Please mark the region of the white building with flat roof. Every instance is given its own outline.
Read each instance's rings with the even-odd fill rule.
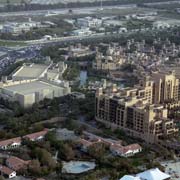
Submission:
[[[39,78],[44,77],[44,76],[48,69],[50,65],[39,64],[35,64],[34,63],[30,64],[25,64],[20,67],[16,72],[12,74],[12,78],[14,81],[25,80],[35,79]]]
[[[25,64],[23,65],[17,70],[12,74],[12,80],[7,81],[7,78],[3,78],[3,82],[1,82],[0,91],[0,96],[11,101],[18,101],[22,107],[27,107],[31,106],[35,103],[37,103],[45,98],[54,99],[52,98],[63,96],[68,94],[71,92],[71,88],[69,86],[69,82],[60,80],[61,78],[62,80],[62,75],[68,66],[62,62],[57,63],[59,64],[54,64],[51,62],[47,64]]]
[[[26,107],[32,106],[35,103],[37,103],[45,98],[51,99],[69,94],[71,92],[71,88],[69,87],[69,83],[67,82],[62,81],[58,80],[54,81],[42,80],[31,80],[33,81],[27,80],[28,81],[8,82],[10,83],[7,82],[3,84],[0,90],[0,96],[11,101],[17,101],[19,102],[21,106]]]
[[[30,18],[28,22],[17,23],[19,22],[10,22],[3,25],[1,32],[4,33],[8,33],[15,34],[17,35],[22,33],[23,32],[27,32],[31,30],[33,28],[41,27],[41,22],[30,21],[32,20]]]
[[[91,35],[92,33],[91,29],[90,31],[89,28],[85,28],[83,29],[79,29],[72,31],[72,35],[77,36]]]
[[[29,64],[24,64],[17,69],[12,75],[12,80],[15,81],[29,80],[34,79],[44,78],[50,80],[56,80],[60,78],[66,69],[68,65],[63,62],[59,62],[59,63],[55,65],[56,64],[51,63],[47,64],[33,64],[35,63]]]
[[[102,24],[102,20],[97,18],[89,17],[84,17],[86,18],[81,18],[77,19],[77,22],[78,26],[86,28],[91,28],[100,27]]]

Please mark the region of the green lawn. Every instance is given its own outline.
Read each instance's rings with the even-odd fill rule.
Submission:
[[[0,40],[0,46],[7,46],[11,47],[18,46],[24,46],[27,44],[23,42],[10,41],[6,41]]]
[[[21,0],[9,0],[10,4],[22,3],[21,2]],[[7,0],[0,0],[0,4],[7,4]],[[29,0],[25,0],[27,1]]]

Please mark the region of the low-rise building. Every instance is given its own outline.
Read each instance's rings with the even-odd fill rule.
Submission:
[[[153,23],[153,28],[160,29],[169,28],[170,26],[167,22],[163,21],[157,21]]]
[[[21,138],[22,137],[18,137],[14,138],[1,141],[0,142],[0,149],[5,150],[18,148],[20,145],[21,147],[22,139],[29,139],[31,141],[39,141],[43,139],[44,139],[45,135],[48,133],[48,129],[44,129],[43,131],[38,132],[26,135]]]
[[[37,28],[42,26],[41,23],[42,22],[36,22],[31,20],[31,17],[28,22],[18,23],[16,22],[4,24],[1,31],[3,33],[10,33],[14,35],[18,35],[24,32],[28,32],[29,31],[33,28]]]
[[[110,139],[101,137],[88,132],[83,131],[84,138],[79,139],[79,143],[81,146],[81,150],[85,152],[87,152],[89,147],[90,147],[95,144],[102,143],[108,146],[113,155],[117,156],[128,157],[132,156],[142,151],[142,147],[138,144],[132,144],[125,146],[122,145],[122,141]]]
[[[96,55],[95,60],[92,65],[93,69],[100,70],[106,70],[104,71],[111,70],[116,70],[120,69],[121,66],[125,63],[125,59],[123,55],[123,53],[122,55],[120,50],[121,49],[119,49],[115,47],[109,47],[108,50],[107,50],[105,55],[104,56],[102,52],[97,51]]]
[[[6,140],[0,141],[0,149],[4,150],[17,148],[18,147],[21,145],[21,138],[19,137],[15,138],[14,138]]]
[[[72,58],[76,57],[74,58],[78,57],[82,57],[94,54],[95,52],[91,50],[89,46],[84,46],[80,44],[76,45],[78,46],[74,46],[72,45],[67,48],[69,49],[61,49],[63,50],[67,50],[68,52],[68,56],[70,57],[74,57]]]
[[[142,147],[138,144],[133,144],[126,146],[121,146],[114,144],[116,145],[112,145],[111,144],[110,149],[114,155],[116,155],[124,157],[129,157],[134,155],[142,151]]]
[[[42,131],[30,134],[23,136],[23,138],[28,139],[31,141],[38,141],[43,140],[46,134],[48,133],[48,129],[45,129]]]
[[[10,179],[16,177],[16,172],[9,168],[5,166],[1,165],[0,166],[0,174],[5,177]]]
[[[18,171],[22,169],[26,169],[28,164],[31,162],[29,161],[25,161],[17,157],[12,156],[12,157],[7,158],[6,161],[6,165],[11,169],[15,171]]]
[[[102,24],[102,20],[100,19],[95,18],[91,17],[84,17],[86,18],[81,18],[77,19],[77,23],[79,27],[88,28],[93,28],[100,27]]]
[[[92,34],[92,31],[88,29],[90,28],[85,28],[83,29],[79,29],[72,31],[72,35],[77,36],[88,36]]]

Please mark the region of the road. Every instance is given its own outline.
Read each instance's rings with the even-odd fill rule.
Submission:
[[[5,17],[26,16],[48,16],[54,15],[67,14],[69,12],[69,8],[61,8],[63,9],[46,10],[27,11],[13,12],[0,13],[0,17]],[[70,8],[73,12],[73,14],[89,14],[93,13],[93,12],[98,10],[101,7],[96,6],[94,7],[90,7],[74,8]],[[131,4],[129,5],[125,5],[109,6],[104,6],[103,9],[115,9],[113,8],[120,9],[134,8],[138,6],[135,4]]]
[[[1,52],[6,53],[1,56],[0,57],[0,72],[7,68],[10,65],[14,63],[18,60],[26,60],[27,62],[32,59],[37,58],[42,58],[41,53],[41,49],[46,46],[59,45],[67,43],[77,43],[82,42],[88,40],[102,40],[106,38],[111,38],[118,37],[123,35],[123,36],[127,37],[132,34],[140,30],[132,30],[134,31],[129,31],[125,33],[117,33],[117,32],[105,34],[106,33],[101,33],[89,35],[79,36],[73,36],[63,37],[53,38],[49,40],[41,39],[39,40],[25,41],[25,44],[28,44],[24,47],[18,47],[11,49],[13,48],[0,47],[0,54]],[[157,30],[156,30],[152,30],[150,31],[157,32]],[[148,30],[146,29],[142,30],[144,31],[144,32]]]
[[[30,45],[26,47],[17,48],[19,49],[14,49],[2,47],[0,47],[0,52],[1,52],[5,53],[1,56],[0,57],[0,73],[6,69],[8,67],[16,62],[16,61],[21,60],[26,60],[28,62],[30,60],[35,58],[36,57],[41,57],[40,53],[41,47],[39,45],[33,46]]]

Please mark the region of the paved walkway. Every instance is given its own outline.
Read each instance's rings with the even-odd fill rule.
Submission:
[[[172,180],[179,180],[180,178],[180,161],[175,162],[173,161],[169,161],[161,163],[165,168],[165,172],[170,175],[171,175]]]

